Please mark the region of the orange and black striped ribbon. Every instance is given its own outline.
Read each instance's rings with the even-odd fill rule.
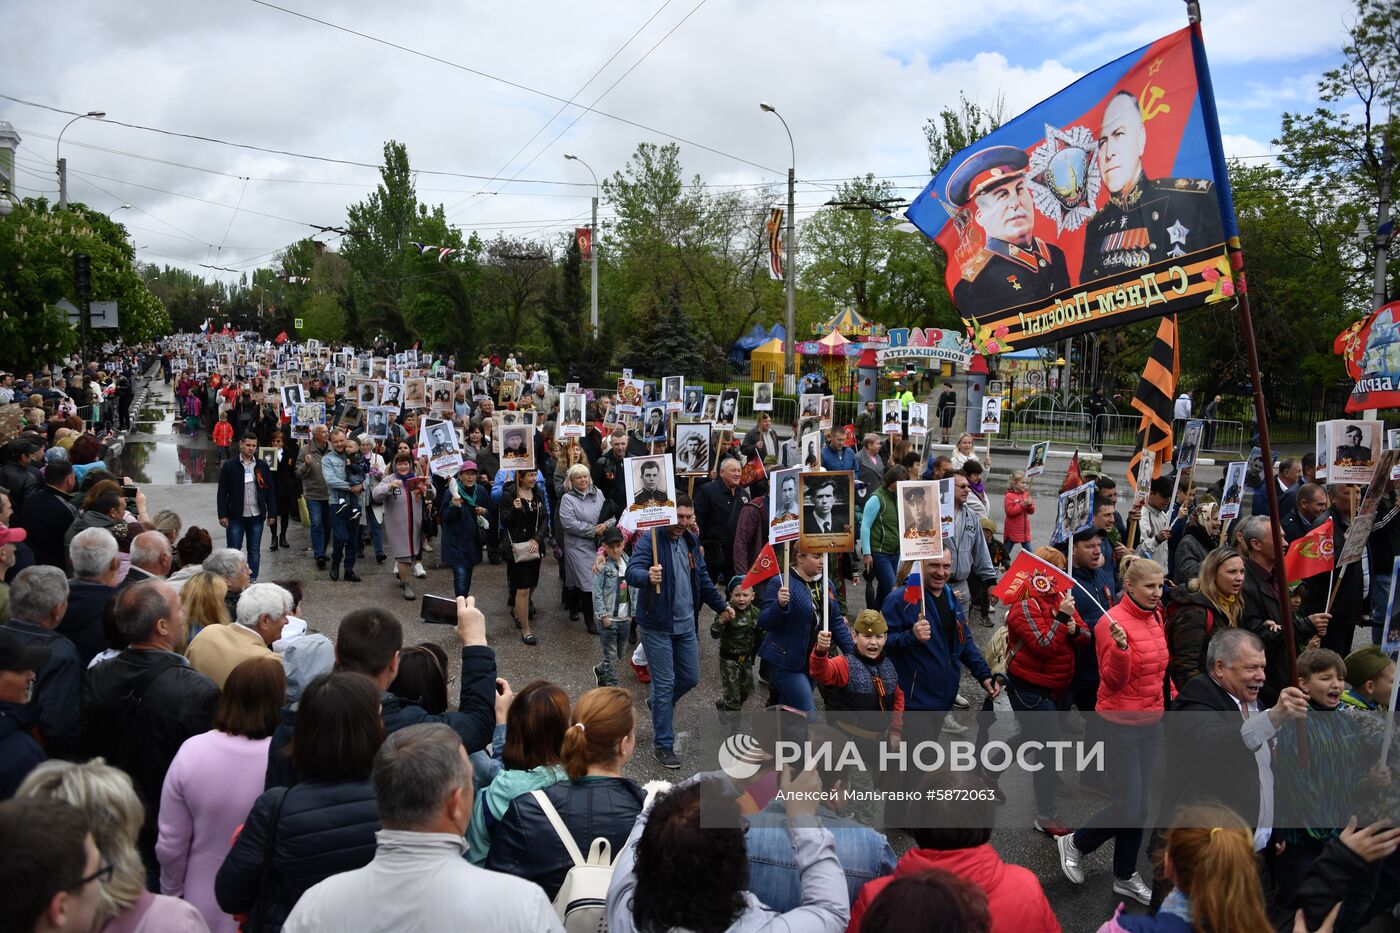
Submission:
[[[1162,318],[1131,405],[1141,416],[1134,451],[1128,469],[1128,477],[1131,484],[1136,485],[1138,469],[1144,450],[1155,452],[1153,478],[1160,476],[1164,465],[1170,459],[1173,449],[1173,407],[1180,370],[1177,316],[1173,314]]]

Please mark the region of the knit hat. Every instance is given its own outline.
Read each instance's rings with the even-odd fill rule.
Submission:
[[[878,610],[866,609],[860,612],[851,626],[853,633],[868,636],[885,635],[889,629],[883,616]]]
[[[1367,682],[1375,679],[1389,666],[1394,663],[1382,650],[1379,646],[1371,645],[1355,651],[1345,659],[1346,668],[1345,679],[1354,688],[1359,688]]]

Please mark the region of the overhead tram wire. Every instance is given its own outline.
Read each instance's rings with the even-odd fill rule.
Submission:
[[[499,175],[509,167],[541,133],[573,103],[574,99],[586,89],[631,43],[653,20],[675,0],[665,0],[627,40],[586,80],[579,87],[570,98],[568,103],[562,104],[535,132],[494,174]],[[481,196],[490,182],[487,182],[471,197],[447,209],[455,212],[460,205],[467,204],[467,210],[473,201]],[[529,163],[510,178],[505,184],[515,180]]]
[[[565,99],[551,93],[410,47],[291,9],[266,0],[248,0],[253,3],[431,61],[561,103],[571,103]],[[742,163],[776,175],[786,173],[731,153],[678,136],[637,121],[591,107],[584,107],[587,111],[650,133]]]

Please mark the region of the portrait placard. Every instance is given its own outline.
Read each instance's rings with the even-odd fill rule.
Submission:
[[[943,552],[943,540],[938,481],[913,480],[896,483],[896,501],[898,505],[898,524],[900,540],[900,561],[916,561],[941,556]]]
[[[770,476],[770,492],[768,499],[769,542],[775,545],[799,539],[801,528],[801,500],[799,492],[802,469],[798,466],[773,472]]]
[[[676,524],[676,493],[671,454],[652,455],[626,458],[624,464],[625,495],[628,503],[628,516],[638,529],[662,527]]]
[[[847,553],[854,550],[854,474],[850,471],[829,471],[831,472],[802,473],[800,477],[803,498],[801,532],[798,546],[802,551],[820,553]]]
[[[713,466],[712,451],[711,424],[704,422],[677,423],[676,430],[676,446],[675,461],[678,474],[684,476],[707,476]]]

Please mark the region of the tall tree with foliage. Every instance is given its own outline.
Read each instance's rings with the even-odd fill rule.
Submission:
[[[868,175],[843,183],[832,200],[836,203],[821,210],[803,224],[806,260],[800,268],[803,287],[820,298],[827,313],[850,306],[867,319],[893,327],[922,326],[960,327],[943,279],[944,259],[941,248],[920,234],[897,231],[893,222],[883,220],[898,202],[892,183]]]
[[[599,334],[595,337],[592,331],[583,283],[581,252],[577,240],[570,236],[561,267],[554,279],[552,292],[540,308],[540,323],[552,349],[553,362],[570,381],[577,381],[586,386],[601,386],[610,360],[612,347],[611,330],[606,319],[600,320]]]
[[[520,349],[525,335],[533,335],[534,317],[544,306],[550,287],[552,257],[544,246],[537,242],[500,234],[484,246],[482,277],[482,301],[484,317],[488,324],[488,338],[484,343],[508,350]]]
[[[92,300],[118,302],[119,334],[125,341],[138,342],[171,333],[171,320],[166,310],[133,267],[133,253],[121,227],[100,213],[74,203],[67,210],[56,210],[43,198],[26,200],[0,221],[0,367],[27,371],[40,363],[54,362],[79,346],[79,335],[56,305],[63,297],[76,301],[73,256],[82,253],[91,257]],[[113,332],[92,329],[88,347],[100,346]]]
[[[1321,105],[1309,113],[1284,113],[1279,137],[1274,142],[1290,183],[1325,189],[1338,222],[1353,230],[1361,219],[1374,231],[1381,188],[1388,182],[1394,191],[1400,191],[1400,179],[1394,169],[1400,140],[1400,6],[1385,0],[1357,0],[1356,17],[1349,28],[1341,65],[1324,73],[1316,86]],[[1340,296],[1354,317],[1370,309],[1369,289],[1346,291]],[[1347,250],[1341,258],[1358,268],[1371,263],[1378,242],[1363,250]]]

